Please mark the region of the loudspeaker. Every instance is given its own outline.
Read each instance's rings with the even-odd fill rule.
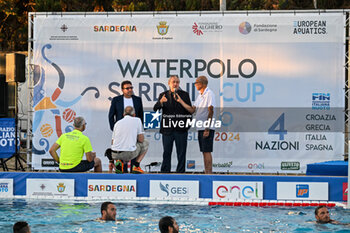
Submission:
[[[6,82],[25,82],[25,55],[17,53],[8,53],[10,54],[6,54]]]
[[[0,73],[0,117],[7,117],[8,113],[8,91],[7,82],[5,82],[5,75],[1,75]]]

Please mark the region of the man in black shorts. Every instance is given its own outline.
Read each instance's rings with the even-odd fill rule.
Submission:
[[[201,76],[196,79],[195,84],[196,88],[199,92],[199,95],[196,100],[193,106],[190,106],[187,104],[178,96],[177,101],[188,111],[192,114],[192,113],[196,112],[195,117],[196,121],[201,121],[203,122],[209,120],[210,122],[213,118],[215,109],[215,96],[213,92],[207,87],[208,83],[208,79],[204,76]],[[198,138],[200,150],[203,154],[205,170],[205,174],[212,174],[212,162],[213,142],[215,133],[214,128],[209,128],[211,127],[206,128],[202,127],[203,128],[198,128]]]
[[[102,172],[102,167],[100,159],[96,157],[96,153],[92,151],[92,147],[89,138],[81,133],[86,129],[86,123],[83,117],[78,117],[74,119],[73,127],[74,125],[74,130],[68,133],[62,134],[56,142],[52,146],[49,151],[54,160],[59,163],[59,168],[61,172],[84,172],[89,170],[93,168],[95,172]],[[87,160],[82,160],[85,152]],[[58,156],[57,151],[60,147],[60,157]]]

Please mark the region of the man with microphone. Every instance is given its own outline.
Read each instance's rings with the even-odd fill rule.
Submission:
[[[191,113],[182,106],[177,100],[178,96],[188,105],[191,106],[190,98],[188,93],[184,91],[179,89],[180,80],[177,75],[174,75],[169,77],[168,83],[170,90],[164,92],[160,94],[158,100],[154,106],[154,111],[162,109],[162,117],[160,131],[162,135],[163,151],[163,160],[161,168],[161,173],[170,173],[171,169],[171,157],[173,146],[174,140],[175,142],[178,162],[176,170],[177,173],[185,173],[186,155],[187,144],[188,128],[186,125],[187,119],[191,119]]]

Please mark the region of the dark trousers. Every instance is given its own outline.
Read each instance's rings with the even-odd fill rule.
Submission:
[[[163,160],[161,168],[161,172],[165,173],[169,173],[171,170],[171,157],[173,146],[174,141],[175,141],[178,163],[176,170],[177,173],[185,173],[186,154],[187,144],[187,139],[188,133],[187,131],[183,132],[179,131],[172,131],[174,132],[164,134],[164,132],[162,136],[163,148]]]

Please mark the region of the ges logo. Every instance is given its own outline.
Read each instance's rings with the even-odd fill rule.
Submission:
[[[163,185],[160,181],[160,187],[161,191],[165,192],[168,197],[170,195],[168,194],[179,195],[183,195],[188,193],[187,187],[173,187],[169,188],[169,184],[167,184]]]
[[[300,185],[296,185],[296,197],[303,198],[308,198],[309,196],[309,185],[304,185],[298,184]]]

